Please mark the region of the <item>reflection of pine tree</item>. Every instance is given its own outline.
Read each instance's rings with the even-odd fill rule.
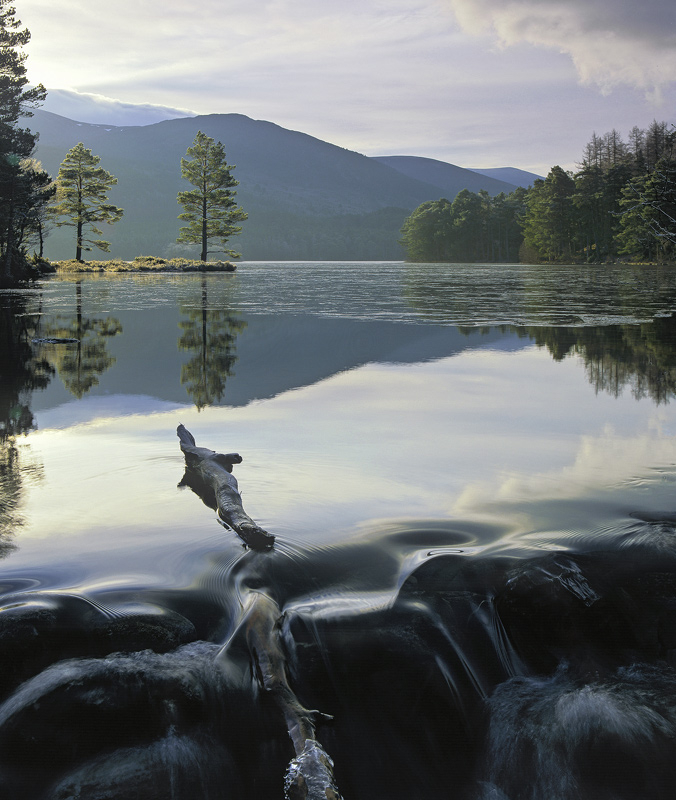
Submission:
[[[0,310],[0,442],[30,430],[33,426],[33,417],[29,407],[30,391],[47,387],[54,370],[44,358],[35,357],[31,339],[36,335],[39,316],[27,316],[24,300],[18,296],[5,295]]]
[[[193,353],[192,358],[181,367],[181,382],[199,410],[218,401],[223,397],[227,378],[233,374],[232,369],[236,361],[235,346],[237,335],[247,326],[229,307],[209,308],[206,279],[202,279],[201,307],[195,308],[182,304],[181,311],[187,318],[178,323],[183,332],[178,341],[179,350]]]
[[[80,280],[76,284],[76,312],[74,317],[59,316],[43,333],[45,337],[78,339],[77,343],[50,345],[50,358],[66,388],[78,399],[82,397],[94,386],[98,385],[100,376],[115,363],[116,359],[108,354],[106,340],[122,332],[122,325],[118,319],[111,317],[89,317],[84,315],[82,309],[82,286]]]
[[[20,508],[24,484],[27,478],[35,480],[41,476],[41,467],[31,463],[27,457],[27,447],[19,448],[16,443],[16,438],[34,427],[34,419],[30,407],[30,395],[33,390],[46,387],[54,371],[45,360],[35,356],[30,342],[36,334],[39,317],[27,315],[23,298],[4,295],[0,312],[0,557],[6,555],[14,546],[7,540],[22,524]]]
[[[21,504],[26,483],[35,482],[41,480],[43,475],[43,469],[42,465],[31,460],[30,453],[27,445],[18,448],[15,436],[0,437],[0,558],[5,557],[14,547],[10,540],[24,524],[21,512]]]
[[[637,399],[649,397],[657,404],[666,403],[676,396],[676,317],[655,319],[651,322],[638,325],[593,326],[574,328],[555,328],[537,327],[521,329],[540,346],[546,346],[556,360],[561,360],[570,354],[577,354],[583,359],[589,380],[597,392],[603,391],[617,397],[628,387]]]

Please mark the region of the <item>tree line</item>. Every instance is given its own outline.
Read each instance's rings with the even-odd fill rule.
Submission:
[[[487,192],[461,191],[452,203],[445,199],[423,203],[404,222],[401,241],[409,261],[432,262],[454,261],[471,262],[589,263],[618,260],[670,262],[676,260],[676,127],[655,120],[645,131],[634,126],[626,142],[616,130],[601,136],[593,135],[584,152],[583,158],[576,174],[554,165],[545,179],[537,179],[530,188],[490,197]]]
[[[20,124],[47,96],[43,85],[29,87],[23,47],[31,40],[30,32],[24,28],[9,0],[0,0],[0,283],[10,285],[31,275],[30,248],[43,257],[44,239],[51,220],[58,226],[73,227],[75,235],[75,259],[81,261],[83,253],[96,248],[108,253],[110,244],[102,238],[101,223],[113,224],[122,217],[124,211],[108,201],[108,190],[117,183],[117,179],[100,165],[100,159],[80,142],[67,152],[55,181],[32,156],[39,136]],[[207,261],[210,252],[222,252],[231,257],[239,255],[227,247],[228,239],[241,231],[240,223],[248,216],[235,202],[237,182],[232,175],[233,165],[228,165],[223,145],[199,131],[181,162],[181,175],[195,188],[179,192],[177,200],[184,210],[178,217],[187,224],[179,230],[178,242],[200,245],[200,260]]]

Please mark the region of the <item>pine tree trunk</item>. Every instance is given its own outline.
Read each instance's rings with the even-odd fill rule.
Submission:
[[[14,213],[15,209],[14,194],[15,183],[12,176],[11,188],[11,192],[7,202],[8,210],[7,229],[5,258],[4,265],[4,275],[7,282],[11,282],[13,275],[13,260],[15,243],[14,240]]]
[[[82,223],[79,219],[77,226],[76,249],[76,261],[82,261]]]
[[[207,245],[207,208],[206,189],[205,187],[202,202],[202,244],[201,261],[206,262],[208,254]]]
[[[83,230],[82,207],[82,190],[78,188],[78,213],[77,222],[76,245],[76,261],[80,262],[82,259],[82,246]]]

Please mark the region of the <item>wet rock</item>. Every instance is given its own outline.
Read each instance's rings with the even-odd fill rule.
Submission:
[[[538,798],[613,800],[671,800],[676,779],[676,672],[667,667],[637,665],[621,669],[604,681],[582,682],[563,668],[550,678],[516,678],[500,686],[488,702],[489,724],[474,799],[479,800],[508,797],[512,800]]]
[[[148,605],[135,607],[134,613],[106,613],[102,608],[83,597],[55,594],[22,595],[15,603],[9,602],[0,611],[0,646],[4,655],[0,666],[0,698],[24,681],[56,661],[79,656],[102,656],[115,652],[131,652],[149,649],[159,653],[167,652],[195,639],[197,634],[192,623],[180,614]]]
[[[526,561],[507,573],[505,584],[496,597],[496,608],[510,639],[530,669],[544,673],[552,673],[563,660],[590,672],[615,670],[618,666],[635,662],[651,662],[665,654],[659,639],[660,620],[671,602],[664,591],[654,591],[662,582],[653,576],[654,563],[646,563],[641,570],[635,560],[629,560],[621,553],[599,553],[583,555],[559,553]]]
[[[0,705],[0,796],[5,800],[41,799],[48,788],[53,797],[133,799],[222,797],[222,777],[227,773],[250,788],[253,796],[268,797],[281,788],[285,768],[293,753],[280,711],[257,703],[254,692],[236,691],[229,687],[216,660],[218,645],[196,641],[164,655],[148,651],[113,655],[100,659],[67,660],[57,663],[23,684]],[[146,794],[131,794],[135,779],[145,768],[157,781],[139,780],[138,786],[153,788]],[[177,790],[175,795],[161,789],[170,778]],[[207,789],[218,784],[221,794],[208,794]],[[211,765],[209,753],[221,752]]]
[[[240,797],[241,784],[232,758],[219,743],[205,736],[191,738],[171,735],[145,747],[121,749],[87,763],[64,778],[45,795],[45,800],[165,800],[220,800],[224,797]]]

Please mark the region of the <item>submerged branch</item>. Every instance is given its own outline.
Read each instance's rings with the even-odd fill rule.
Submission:
[[[286,657],[281,642],[281,630],[282,614],[278,605],[268,594],[252,590],[238,630],[243,630],[256,677],[262,689],[270,695],[284,716],[287,730],[296,755],[289,764],[285,778],[285,796],[287,800],[342,800],[335,782],[333,771],[333,762],[316,738],[316,716],[327,717],[320,712],[304,708],[288,682]]]

